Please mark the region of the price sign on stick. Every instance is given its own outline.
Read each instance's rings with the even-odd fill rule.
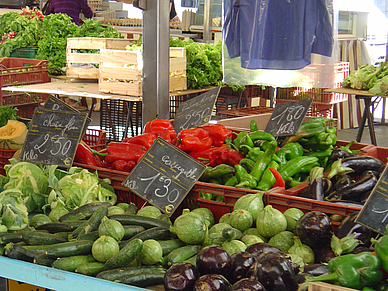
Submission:
[[[59,165],[59,166],[70,168],[72,165],[76,149],[84,129],[87,118],[87,114],[75,112],[58,111],[41,108],[36,108],[27,135],[26,140],[22,148],[21,159],[27,161],[34,163]]]
[[[268,122],[264,131],[271,134],[276,137],[283,136],[292,136],[296,134],[306,115],[306,114],[312,103],[312,100],[302,100],[300,101],[293,101],[282,103],[277,104]]]
[[[130,173],[122,185],[128,188],[133,192],[159,209],[170,216],[180,204],[202,174],[206,168],[203,164],[192,158],[184,152],[180,150],[163,139],[158,137],[153,144]]]
[[[220,86],[196,97],[181,103],[175,116],[173,124],[174,128],[177,133],[184,129],[192,128],[200,126],[208,122],[211,118],[212,112],[221,88]]]
[[[386,234],[385,231],[386,226],[388,223],[388,176],[387,167],[386,167],[361,210],[356,219],[356,222],[369,228],[383,235]]]

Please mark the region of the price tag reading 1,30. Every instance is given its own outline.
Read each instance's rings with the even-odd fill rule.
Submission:
[[[282,103],[277,104],[268,122],[264,131],[271,134],[276,137],[283,136],[291,136],[296,134],[305,117],[307,112],[311,105],[313,100],[301,100],[299,101],[293,101]]]
[[[361,210],[356,218],[356,222],[373,230],[374,231],[384,235],[386,234],[385,229],[388,222],[388,172],[386,167]]]
[[[84,129],[87,118],[87,114],[83,113],[59,111],[42,108],[36,108],[27,135],[26,140],[22,148],[21,159],[27,161],[34,163],[57,165],[68,168],[72,166],[73,161],[76,149]]]
[[[174,129],[178,133],[184,129],[192,128],[200,126],[206,123],[210,120],[214,106],[221,88],[220,86],[196,97],[188,100],[180,104],[173,123]]]
[[[180,204],[202,174],[206,168],[203,164],[192,158],[184,152],[180,150],[163,139],[158,137],[153,144],[130,173],[122,185],[128,188],[136,194],[165,213],[171,216],[176,209]]]

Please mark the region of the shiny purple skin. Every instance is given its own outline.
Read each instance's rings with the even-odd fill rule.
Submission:
[[[196,266],[198,270],[201,275],[208,274],[219,274],[228,277],[232,269],[232,260],[229,254],[220,246],[212,245],[213,246],[208,246],[201,249],[197,256],[196,262]]]
[[[282,251],[278,248],[274,246],[270,245],[266,243],[256,243],[251,245],[250,245],[244,250],[249,253],[251,253],[256,259],[260,254],[264,253],[269,252],[278,252]]]
[[[235,291],[264,291],[266,290],[262,284],[258,281],[253,279],[245,278],[243,278],[232,285],[232,290]]]
[[[251,267],[255,262],[255,257],[250,253],[243,251],[245,252],[239,252],[235,253],[231,256],[232,260],[232,270],[228,278],[230,282],[232,284],[240,280],[240,279],[247,278],[247,274]]]
[[[176,263],[169,268],[166,272],[164,278],[164,289],[167,291],[191,291],[196,281],[199,277],[199,273],[196,267],[189,263]]]
[[[224,276],[217,274],[206,274],[202,276],[195,282],[193,289],[193,291],[230,291],[232,287],[230,283]]]

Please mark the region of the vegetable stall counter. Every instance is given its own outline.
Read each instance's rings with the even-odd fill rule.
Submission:
[[[140,291],[145,289],[95,278],[94,277],[82,275],[71,272],[60,270],[22,261],[8,258],[0,256],[0,263],[1,267],[0,276],[5,278],[30,284],[36,286],[47,288],[58,291],[82,291],[86,290],[101,291],[111,290],[120,291]],[[160,288],[154,289],[158,291],[163,290]]]

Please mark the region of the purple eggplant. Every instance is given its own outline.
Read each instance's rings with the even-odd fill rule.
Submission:
[[[323,174],[324,168],[322,167],[314,167],[310,172],[308,180],[308,186],[301,196],[305,198],[314,199],[314,200],[323,201],[325,196],[326,191],[324,185],[324,179]]]
[[[257,261],[257,273],[258,281],[262,283],[262,284],[266,290],[277,291],[298,291],[298,283],[296,277],[295,271],[290,259],[285,257],[281,253],[277,252],[267,252],[259,257]]]
[[[256,257],[257,258],[260,254],[268,252],[278,252],[282,251],[278,248],[274,246],[270,245],[266,243],[256,243],[251,245],[250,245],[244,250],[249,253],[250,253]]]
[[[164,291],[191,291],[196,281],[199,277],[199,273],[196,267],[189,263],[176,263],[169,268],[166,272],[164,278]]]
[[[321,275],[326,274],[329,272],[328,268],[328,264],[319,263],[315,263],[313,264],[305,265],[303,269],[303,272],[299,273],[296,277],[299,284],[307,281],[306,278],[308,276],[313,276],[313,277]]]
[[[318,248],[313,248],[315,256],[315,263],[327,263],[333,258],[337,256],[335,254],[331,247],[330,243]]]
[[[353,238],[360,240],[363,244],[365,246],[370,246],[371,242],[370,241],[371,237],[375,234],[371,229],[365,226],[360,224],[355,221],[359,213],[360,212],[355,212],[346,217],[341,223],[336,232],[336,236],[340,239],[352,234],[354,233],[357,235]]]
[[[202,291],[206,290],[217,291],[230,291],[232,287],[229,281],[223,276],[219,274],[205,274],[200,277],[195,283],[193,289],[193,291]]]
[[[311,211],[306,213],[297,221],[294,229],[295,233],[300,239],[302,243],[314,248],[323,246],[331,242],[330,241],[332,236],[333,228],[332,223],[328,215],[324,213],[317,211]]]
[[[232,290],[235,291],[264,291],[266,290],[262,284],[258,281],[253,279],[245,278],[243,278],[232,285]]]
[[[231,284],[233,284],[241,279],[246,278],[247,278],[247,273],[252,265],[255,263],[255,257],[250,253],[243,251],[244,252],[239,252],[235,253],[231,256],[232,262],[232,269],[228,278]]]
[[[232,260],[229,254],[221,247],[216,245],[213,245],[202,248],[197,255],[196,262],[196,266],[198,270],[201,275],[208,274],[219,274],[228,277],[228,276],[232,269]]]

